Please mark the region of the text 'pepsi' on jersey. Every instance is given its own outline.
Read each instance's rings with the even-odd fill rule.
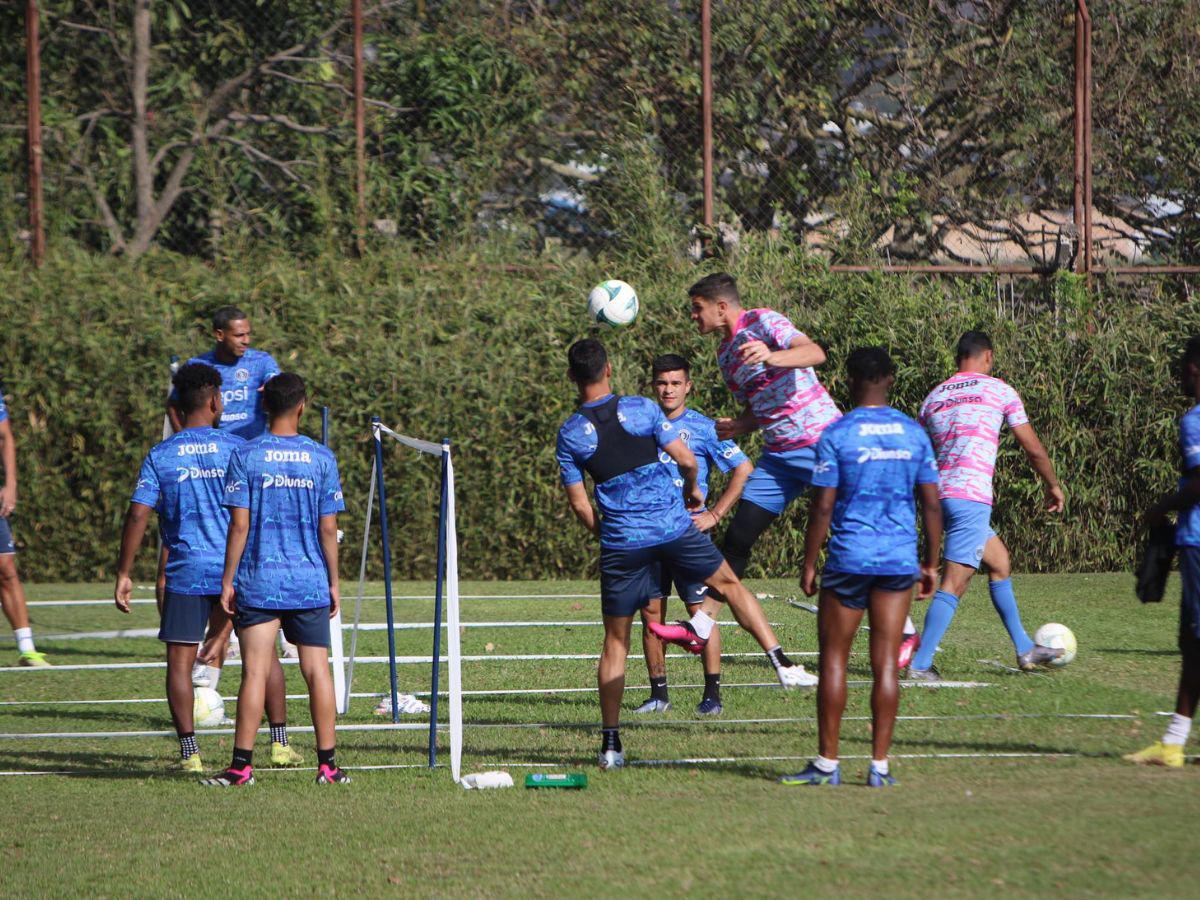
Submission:
[[[229,514],[223,505],[225,480],[231,454],[245,442],[235,435],[209,427],[184,429],[151,448],[141,467],[138,484],[130,500],[156,509],[163,544],[167,548],[166,585],[169,592],[193,596],[220,594]]]
[[[890,407],[857,407],[825,430],[817,447],[817,462],[812,482],[815,487],[837,488],[825,570],[855,574],[902,575],[919,573],[914,487],[918,484],[937,484],[938,476],[937,462],[929,439],[923,428],[914,420]]]
[[[267,382],[281,371],[279,365],[269,353],[251,348],[246,350],[243,356],[232,364],[218,362],[215,351],[210,351],[187,360],[188,364],[203,363],[216,369],[222,377],[222,397],[224,405],[220,427],[250,441],[267,431],[268,420],[262,401],[261,389]],[[177,402],[177,393],[172,389],[171,402]]]
[[[749,460],[733,440],[720,440],[717,435],[714,420],[694,410],[686,408],[678,416],[669,419],[680,437],[696,457],[698,467],[697,484],[704,497],[708,495],[708,476],[712,465],[724,472],[728,472]],[[668,469],[677,488],[681,490],[684,484],[677,465],[665,451],[660,451],[660,460]]]
[[[1192,470],[1200,466],[1200,405],[1196,405],[1181,418],[1179,432],[1182,476],[1180,480],[1180,488],[1187,481]],[[1200,503],[1179,512],[1176,530],[1176,546],[1200,546]]]
[[[654,457],[652,462],[594,485],[595,500],[600,511],[600,539],[603,546],[631,549],[650,546],[674,540],[691,526],[691,517],[684,504],[682,493],[658,458]],[[563,486],[583,482],[586,462],[596,453],[599,445],[595,426],[577,411],[559,429],[556,452]],[[678,439],[678,431],[654,401],[644,397],[620,396],[617,405],[617,416],[621,428],[634,437],[652,437],[659,450]],[[610,402],[611,394],[583,406],[599,407]]]
[[[319,538],[319,518],[345,510],[336,459],[328,448],[305,436],[277,436],[269,433],[243,445],[232,456],[226,480],[224,505],[249,510],[249,535],[235,577],[236,602],[242,606],[265,609],[301,609],[327,606],[330,602],[328,571]]]

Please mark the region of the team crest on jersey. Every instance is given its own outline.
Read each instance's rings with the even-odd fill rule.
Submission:
[[[247,382],[250,378],[250,371],[246,368],[238,368],[235,373],[236,380],[240,382]]]
[[[689,430],[681,429],[679,432],[679,437],[686,443],[690,443],[691,434]]]

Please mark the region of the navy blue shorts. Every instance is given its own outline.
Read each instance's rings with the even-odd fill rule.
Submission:
[[[219,595],[189,595],[166,591],[160,621],[159,640],[168,643],[199,644],[204,641],[207,625],[211,612],[219,602]]]
[[[821,578],[820,589],[833,591],[840,602],[848,608],[863,610],[868,609],[870,593],[874,590],[896,592],[909,590],[919,580],[919,576],[914,574],[892,575],[874,575],[824,571]]]
[[[624,548],[602,547],[600,560],[602,613],[609,616],[631,616],[659,594],[659,578],[662,564],[669,565],[674,576],[688,583],[704,581],[716,573],[725,560],[709,537],[691,525],[682,535],[670,541],[642,548]]]
[[[0,555],[8,555],[15,554],[16,550],[11,528],[9,521],[7,517],[0,517]]]
[[[658,586],[658,596],[665,600],[670,597],[673,584],[677,595],[687,604],[692,605],[702,603],[707,596],[708,588],[703,582],[693,582],[675,576],[674,571],[669,563],[662,563],[660,567]]]
[[[1186,652],[1200,652],[1200,546],[1179,546],[1177,550],[1182,586],[1181,607],[1179,629],[1179,648]]]
[[[245,607],[238,605],[234,618],[235,626],[239,629],[256,625],[275,620],[280,621],[285,638],[294,645],[329,647],[331,642],[329,606],[303,609],[268,609]]]

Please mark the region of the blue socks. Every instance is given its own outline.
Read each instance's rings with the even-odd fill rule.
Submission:
[[[954,617],[959,601],[959,597],[939,589],[931,602],[925,618],[921,638],[921,643],[910,666],[921,671],[931,667],[936,649]]]
[[[989,581],[991,600],[1012,640],[1017,654],[1027,653],[1034,647],[1034,643],[1023,628],[1010,578],[1002,581]]]

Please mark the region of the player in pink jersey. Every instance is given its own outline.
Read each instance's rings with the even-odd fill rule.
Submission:
[[[1064,509],[1064,496],[1051,461],[1027,417],[1021,398],[1012,387],[991,375],[994,363],[993,345],[987,334],[970,330],[959,339],[956,357],[958,372],[935,388],[926,398],[917,417],[928,430],[937,456],[945,533],[942,581],[926,615],[920,647],[911,661],[910,680],[940,681],[932,659],[974,574],[981,564],[988,569],[990,597],[1014,644],[1019,668],[1029,670],[1059,657],[1063,651],[1036,645],[1023,627],[1010,580],[1011,566],[1009,551],[990,526],[993,496],[992,479],[1002,426],[1007,424],[1045,486],[1045,510],[1056,514]]]

